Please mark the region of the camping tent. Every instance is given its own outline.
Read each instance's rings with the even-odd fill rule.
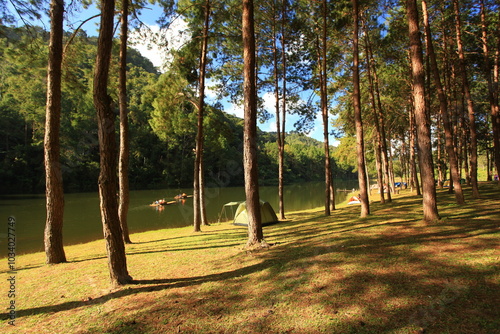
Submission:
[[[224,204],[218,218],[218,222],[219,224],[222,220],[223,221],[233,220],[235,216],[235,211],[237,208],[242,202],[240,201],[238,202],[231,202]]]
[[[260,204],[262,223],[262,225],[269,225],[278,221],[278,219],[274,210],[268,202],[261,201]],[[236,225],[241,225],[248,226],[248,216],[246,208],[246,203],[242,202],[238,207],[235,214],[233,224]]]

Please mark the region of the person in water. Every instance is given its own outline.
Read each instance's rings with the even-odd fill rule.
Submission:
[[[152,204],[157,205],[162,205],[166,204],[166,203],[165,199],[161,199],[157,200]]]
[[[181,193],[183,194],[179,194],[174,197],[177,201],[178,200],[183,199],[187,197],[187,194],[185,193]]]

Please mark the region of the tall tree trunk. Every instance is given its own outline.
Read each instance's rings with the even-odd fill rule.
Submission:
[[[497,28],[496,34],[497,38],[497,45],[495,55],[495,59],[493,69],[493,87],[494,95],[499,105],[498,99],[499,101],[500,86],[499,82],[500,78],[500,11],[498,11]],[[496,175],[500,176],[500,107],[495,109],[494,113],[492,115],[492,126],[496,131],[496,138],[493,139],[498,141],[498,146],[494,146],[494,157],[496,169]],[[493,132],[495,135],[495,130]]]
[[[439,130],[443,127],[442,123],[442,119],[443,118],[438,115],[437,114],[436,125],[438,129],[436,132],[436,137],[437,135],[436,142],[436,149],[437,169],[438,175],[437,184],[438,188],[442,189],[444,184],[444,181],[446,176],[444,172],[445,165],[444,162],[442,154],[442,131]]]
[[[377,138],[377,142],[372,146],[374,146],[376,161],[377,181],[378,187],[380,191],[380,202],[383,204],[387,203],[386,202],[385,198],[385,194],[383,190],[384,188],[383,169],[383,164],[381,156],[381,149],[380,145],[379,138]]]
[[[463,114],[459,115],[459,111],[456,89],[455,91],[455,116],[454,133],[456,133],[455,139],[456,145],[456,149],[461,179],[464,178],[463,172],[464,168],[464,164],[467,164],[466,153],[466,145],[463,140],[465,139],[464,134],[466,131],[465,127]],[[465,178],[467,178],[467,171],[469,167],[465,166]]]
[[[380,191],[380,201],[383,205],[385,201],[384,182],[382,169],[383,171],[382,152],[381,133],[376,103],[375,96],[371,62],[369,55],[369,52],[366,52],[366,65],[368,81],[370,101],[372,106],[375,127],[376,137],[376,143],[373,144],[375,153],[376,161],[376,165],[378,186]],[[363,25],[365,30],[365,47],[368,51],[369,40],[368,33],[366,26],[363,21]]]
[[[100,208],[103,227],[103,232],[106,245],[111,282],[116,285],[129,283],[133,280],[128,273],[126,260],[125,247],[122,235],[122,231],[118,214],[117,189],[118,184],[117,175],[117,151],[115,133],[115,116],[111,98],[107,91],[114,25],[113,20],[115,4],[114,0],[101,0],[101,17],[94,74],[93,98],[95,108],[97,112],[98,132],[100,151],[100,163],[99,186]]]
[[[364,137],[361,110],[359,68],[359,52],[358,48],[359,34],[358,35],[359,26],[358,21],[359,17],[358,0],[352,0],[353,10],[354,29],[353,36],[353,96],[354,114],[356,131],[356,135],[358,170],[358,180],[360,191],[361,211],[360,216],[365,217],[369,215],[370,211],[368,194],[367,177],[364,150],[365,150],[364,143]]]
[[[470,147],[467,134],[468,134],[470,130],[466,128],[465,115],[463,115],[462,126],[463,126],[461,135],[462,135],[460,148],[461,147],[462,158],[464,174],[465,179],[468,186],[471,186],[471,181],[469,163],[469,149]]]
[[[448,24],[446,18],[444,6],[441,9],[440,32],[442,35],[443,50],[442,55],[442,62],[443,64],[441,72],[443,75],[443,80],[442,84],[444,93],[447,98],[450,130],[453,135],[452,140],[453,149],[457,162],[459,180],[461,177],[461,165],[460,146],[458,142],[462,136],[460,135],[462,130],[458,128],[458,124],[457,109],[456,105],[450,108],[450,100],[457,102],[457,92],[456,85],[452,85],[452,82],[455,82],[455,62],[451,63],[449,57],[454,51],[450,51],[453,50],[451,38],[448,33]],[[450,167],[450,186],[448,190],[449,193],[454,192],[452,185],[453,185],[453,181]]]
[[[482,44],[484,56],[484,70],[488,85],[488,98],[490,105],[491,120],[493,136],[493,159],[495,164],[497,176],[500,172],[500,129],[498,125],[499,111],[499,104],[497,92],[495,92],[494,81],[494,75],[492,75],[488,44],[488,32],[486,20],[486,12],[484,0],[480,0],[481,14],[482,38]],[[499,41],[499,48],[500,46],[500,35],[496,34]]]
[[[394,161],[392,151],[392,145],[389,144],[387,151],[387,156],[388,156],[387,160],[389,169],[388,167],[389,184],[392,186],[388,187],[393,189],[392,190],[393,192],[394,190],[395,178],[393,162]],[[390,197],[390,192],[391,190],[389,189],[388,196],[389,199]],[[389,132],[388,136],[390,139],[391,135]]]
[[[387,139],[385,121],[380,95],[379,82],[377,71],[375,65],[373,66],[374,74],[375,91],[376,95],[378,108],[378,117],[380,126],[381,134],[381,150],[383,161],[383,168],[384,174],[386,179],[390,182],[392,182],[391,187],[388,187],[387,200],[388,202],[392,202],[392,193],[391,189],[394,184],[394,178],[390,181],[391,179],[390,175],[394,173],[391,165],[389,156],[390,148],[387,144]],[[373,62],[372,52],[370,50],[371,57]]]
[[[417,173],[416,155],[415,148],[417,143],[415,122],[414,109],[412,108],[409,112],[409,124],[410,132],[409,130],[410,154],[410,170],[411,176],[410,187],[415,188],[417,196],[421,196],[420,184]]]
[[[461,34],[461,21],[458,0],[453,0],[455,15],[455,21],[456,39],[459,58],[459,63],[461,72],[464,91],[467,104],[467,108],[469,120],[470,140],[470,174],[472,185],[473,198],[479,198],[479,193],[477,175],[478,156],[477,149],[477,136],[474,106],[470,90],[470,85],[468,80]]]
[[[251,247],[257,245],[265,246],[262,224],[260,206],[258,176],[257,153],[257,125],[256,77],[255,70],[256,66],[255,45],[254,20],[254,9],[253,0],[243,0],[242,30],[243,40],[244,80],[243,86],[244,100],[244,167],[245,183],[246,205],[248,216],[248,236],[247,247]]]
[[[278,153],[278,193],[279,205],[280,219],[285,219],[284,210],[284,199],[283,188],[284,174],[283,176],[284,168],[284,141],[283,143],[284,136],[281,135],[282,130],[281,125],[280,97],[279,88],[279,76],[278,49],[276,41],[278,39],[278,35],[276,31],[277,24],[277,11],[274,18],[273,31],[273,52],[274,78],[275,102],[276,124],[277,139]]]
[[[130,239],[127,219],[129,206],[129,180],[128,176],[129,156],[129,126],[128,121],[127,98],[127,53],[128,31],[129,0],[122,0],[121,32],[120,43],[119,94],[120,126],[120,140],[119,163],[118,171],[119,179],[119,217],[123,235],[123,239],[125,243],[132,243]]]
[[[454,103],[454,106],[452,110],[452,119],[454,138],[455,151],[457,156],[459,173],[461,180],[463,175],[464,155],[465,148],[464,139],[465,128],[466,126],[464,120],[462,108],[459,105],[458,93],[458,89],[457,85],[452,85],[452,83],[457,82],[456,73],[456,67],[453,61],[452,69],[450,77],[450,86],[452,90],[452,94]]]
[[[201,224],[204,226],[208,226],[210,225],[207,218],[206,210],[206,206],[205,185],[205,173],[204,158],[203,154],[202,154],[200,162],[200,193],[199,191],[200,196]]]
[[[330,206],[331,196],[331,170],[330,161],[329,138],[328,121],[329,123],[328,110],[327,79],[327,68],[326,64],[327,46],[327,4],[326,0],[322,0],[322,31],[320,59],[320,85],[321,105],[323,124],[324,147],[325,155],[324,165],[325,167],[325,215],[328,216],[331,214]]]
[[[193,232],[201,232],[201,219],[200,196],[200,159],[199,152],[201,149],[198,139],[200,137],[199,133],[201,131],[199,127],[196,142],[195,154],[196,154],[194,165],[194,170],[193,177],[194,175],[193,190]],[[200,111],[198,109],[198,124],[199,122],[199,115]]]
[[[280,219],[284,220],[285,216],[283,187],[284,177],[284,152],[286,129],[285,131],[286,119],[287,85],[286,87],[287,71],[286,44],[285,31],[286,13],[286,0],[283,0],[282,7],[281,33],[282,55],[283,74],[282,77],[282,102],[281,133],[279,134],[281,137],[279,149],[279,165],[280,163],[279,172],[279,197]]]
[[[463,159],[463,167],[465,174],[466,182],[468,186],[471,186],[471,180],[469,164],[469,150],[470,145],[467,139],[467,132],[465,125],[466,124],[465,119],[465,115],[463,115],[462,123],[463,125],[462,138],[461,143],[462,141],[462,145],[460,145],[462,149]]]
[[[203,185],[201,172],[204,170],[201,165],[203,161],[202,157],[204,148],[203,127],[203,121],[205,105],[204,99],[205,95],[206,60],[207,56],[208,35],[210,14],[210,0],[206,0],[205,7],[205,15],[201,53],[200,60],[199,83],[199,98],[197,124],[196,151],[194,170],[193,200],[194,220],[194,231],[197,232],[201,231],[201,225],[204,220],[206,225],[206,217],[203,218],[202,215],[205,211],[201,207],[204,202],[201,197],[204,192],[200,190]]]
[[[418,13],[416,0],[406,0],[409,31],[410,49],[410,56],[412,71],[413,93],[413,98],[415,113],[415,119],[417,126],[417,133],[419,163],[423,192],[423,205],[424,221],[431,222],[440,219],[438,212],[435,186],[430,129],[430,121],[426,114],[425,107],[425,87],[424,72],[422,50],[418,20]]]
[[[432,36],[427,13],[427,5],[425,0],[422,3],[423,14],[424,18],[425,36],[426,36],[428,53],[430,58],[432,74],[433,74],[434,82],[438,95],[440,107],[440,113],[442,118],[445,135],[445,145],[449,161],[451,178],[453,183],[453,187],[457,204],[464,204],[465,201],[460,181],[458,166],[458,160],[454,149],[452,128],[449,116],[447,99],[441,82],[437,61],[431,37]]]
[[[373,92],[373,99],[375,123],[377,132],[377,138],[379,145],[381,169],[383,173],[382,178],[382,183],[378,188],[383,189],[383,184],[384,177],[388,185],[391,184],[389,159],[388,152],[384,118],[381,100],[380,98],[379,79],[378,80],[377,70],[373,56],[372,48],[368,32],[366,32],[365,35],[367,54],[367,68],[371,82],[370,84],[370,88]],[[387,186],[387,202],[392,202],[391,190],[392,186]],[[385,196],[384,191],[381,191],[381,202],[385,203]]]
[[[406,134],[403,130],[401,133],[401,149],[400,162],[402,171],[401,172],[402,176],[402,180],[401,181],[407,184],[409,179],[408,172],[408,148],[406,140]],[[403,188],[404,186],[405,185],[400,186]]]
[[[336,210],[336,206],[335,201],[336,201],[335,194],[335,186],[333,176],[333,171],[331,174],[330,192],[330,206],[332,211]],[[331,171],[331,166],[330,169]]]
[[[492,168],[492,161],[490,157],[490,148],[489,146],[486,150],[486,158],[487,176],[487,180],[488,182],[492,181],[491,166]]]
[[[61,111],[61,89],[63,49],[63,24],[64,4],[64,0],[52,0],[50,7],[51,28],[49,50],[47,86],[46,119],[44,145],[44,152],[46,180],[46,209],[47,213],[44,237],[44,241],[46,257],[46,264],[52,264],[66,262],[66,258],[63,246],[63,233],[64,195],[62,174],[60,162],[60,144],[59,140]]]
[[[371,66],[373,74],[374,87],[374,91],[376,99],[376,114],[377,120],[379,124],[380,134],[380,146],[382,161],[382,166],[385,178],[388,184],[392,185],[387,187],[387,202],[392,202],[392,193],[391,189],[394,184],[393,179],[390,177],[392,169],[390,165],[389,152],[387,144],[387,139],[385,121],[384,114],[381,101],[380,86],[377,69],[373,55],[372,46],[369,38],[368,33],[366,33],[367,43],[367,51]]]

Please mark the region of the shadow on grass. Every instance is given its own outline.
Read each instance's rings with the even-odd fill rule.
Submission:
[[[162,242],[178,240],[182,240],[183,243],[186,243],[186,239],[194,238],[198,238],[201,236],[218,236],[221,234],[217,231],[218,232],[207,232],[203,231],[201,232],[197,232],[190,235],[186,235],[175,237],[159,239],[157,239],[141,242],[135,242],[130,245],[136,245],[149,244]],[[233,234],[237,237],[238,237],[242,236],[240,232],[243,230],[236,228],[230,229],[226,229],[225,232],[235,232],[231,234]]]
[[[241,243],[231,243],[233,244],[213,245],[201,246],[189,248],[190,247],[180,248],[175,248],[170,246],[166,246],[157,250],[142,251],[132,252],[127,252],[127,256],[133,255],[150,254],[160,253],[171,252],[179,252],[184,251],[201,250],[206,249],[223,248],[232,247],[241,245]]]
[[[423,244],[497,233],[496,225],[490,222],[479,225],[470,223],[456,229],[412,235],[403,233],[389,235],[385,234],[367,238],[363,238],[356,234],[349,234],[363,229],[391,227],[401,225],[401,221],[384,224],[361,226],[347,230],[339,229],[338,238],[326,245],[318,245],[315,241],[316,237],[306,237],[315,229],[305,229],[299,233],[299,243],[283,248],[279,247],[265,256],[262,262],[235,270],[202,276],[177,279],[151,279],[135,280],[134,284],[115,292],[87,301],[75,301],[49,306],[18,311],[18,317],[64,311],[88,305],[102,304],[111,299],[147,292],[198,285],[209,282],[220,282],[243,277],[269,269],[267,280],[275,285],[276,290],[282,293],[296,288],[302,282],[311,280],[303,271],[287,280],[275,280],[280,276],[299,267],[299,262],[306,261],[305,268],[315,263],[314,258],[334,254],[346,259],[355,259],[356,267],[365,268],[342,278],[348,281],[333,280],[326,286],[342,286],[337,293],[344,296],[341,302],[334,302],[330,299],[320,298],[322,304],[332,310],[333,314],[344,307],[348,300],[361,300],[370,293],[370,287],[380,285],[391,291],[382,297],[370,300],[374,304],[368,311],[373,312],[384,303],[383,298],[416,298],[423,293],[440,298],[440,303],[450,305],[457,300],[465,297],[472,293],[477,294],[477,290],[454,281],[465,275],[475,277],[476,284],[483,284],[493,291],[498,288],[498,284],[486,283],[484,277],[493,274],[493,269],[482,272],[475,272],[463,266],[445,265],[441,262],[432,260],[432,254],[419,253],[415,255],[405,254],[402,250],[398,250],[398,246],[417,247]],[[409,305],[407,309],[403,308],[394,314],[391,322],[401,323],[400,317],[405,314],[407,320],[413,316],[413,321],[426,326],[430,323],[429,319],[437,317],[434,308],[430,311],[425,308]],[[369,271],[375,264],[386,263],[393,266],[395,261],[401,261],[401,272],[382,273]],[[405,265],[420,264],[426,262],[426,268],[436,271],[432,274],[426,273],[418,277],[405,271]],[[452,283],[428,284],[421,280],[437,277]],[[335,268],[341,261],[328,260],[323,266]],[[483,240],[481,247],[494,247],[494,240]],[[367,320],[360,320],[366,323],[362,327],[377,329],[377,324],[367,325]],[[424,316],[418,315],[423,312]]]
[[[245,276],[265,269],[272,265],[272,261],[268,260],[258,264],[231,271],[203,276],[175,279],[156,279],[134,280],[132,284],[122,289],[100,297],[85,301],[73,301],[56,305],[46,306],[17,311],[17,318],[46,313],[60,312],[88,305],[102,304],[112,299],[145,292],[157,291],[167,289],[191,286],[214,281],[222,281],[237,277]],[[135,285],[147,285],[145,286],[133,287]]]
[[[498,247],[499,219],[470,219],[472,215],[465,206],[460,214],[452,207],[442,212],[444,216],[458,215],[456,219],[445,219],[434,224],[424,224],[418,219],[404,219],[392,216],[389,222],[376,216],[377,210],[385,210],[389,207],[397,213],[414,210],[422,199],[407,198],[385,205],[374,205],[374,216],[359,220],[356,208],[339,209],[330,217],[315,213],[293,215],[297,220],[267,227],[266,238],[280,242],[268,250],[251,253],[261,262],[232,270],[206,275],[175,279],[137,279],[134,283],[119,290],[88,301],[76,301],[18,311],[18,317],[64,311],[148,292],[156,292],[177,288],[191,287],[210,282],[219,283],[208,291],[197,289],[187,289],[172,296],[170,300],[145,308],[145,302],[137,303],[132,320],[128,318],[113,324],[88,329],[88,333],[182,332],[218,333],[216,328],[227,319],[240,319],[220,332],[265,333],[304,333],[304,328],[295,328],[296,324],[284,322],[282,317],[292,308],[295,317],[308,319],[311,324],[319,318],[310,332],[337,333],[377,333],[410,329],[415,332],[492,333],[500,327],[499,313],[500,293],[498,263],[491,266],[491,259],[484,259],[485,250],[498,259]],[[234,246],[234,244],[217,246],[217,241],[226,237],[224,231],[221,236],[213,232],[206,241],[193,241],[193,246],[175,250],[188,250]],[[159,245],[161,249],[142,250],[132,254],[146,254],[173,250]],[[229,240],[241,238],[242,234],[230,230],[227,234]],[[314,312],[307,314],[311,307],[315,307]]]

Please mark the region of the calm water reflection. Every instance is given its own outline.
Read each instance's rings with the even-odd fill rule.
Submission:
[[[37,251],[43,251],[43,236],[45,220],[45,199],[43,195],[37,196],[18,196],[0,197],[0,217],[4,222],[5,232],[0,232],[0,257],[6,257],[6,234],[7,218],[13,215],[16,219],[17,250],[19,254]],[[133,191],[130,195],[129,228],[131,233],[157,229],[187,226],[192,224],[192,199],[188,199],[182,204],[176,204],[165,206],[162,211],[148,205],[153,201],[162,198],[172,200],[174,196],[182,192],[191,193],[186,189],[168,189],[162,190]],[[99,202],[97,193],[79,193],[65,195],[64,240],[65,245],[86,242],[102,238],[102,228],[99,209]],[[286,212],[315,208],[324,206],[324,183],[318,182],[286,186],[284,190]],[[216,221],[221,208],[225,203],[233,201],[243,201],[245,197],[243,186],[232,188],[207,188],[207,214],[209,221]],[[278,200],[277,187],[260,187],[260,199],[269,202],[274,209],[278,211]],[[336,180],[336,189],[351,189],[357,186],[357,181],[340,182]],[[345,200],[347,192],[337,191],[335,202],[339,203]]]

